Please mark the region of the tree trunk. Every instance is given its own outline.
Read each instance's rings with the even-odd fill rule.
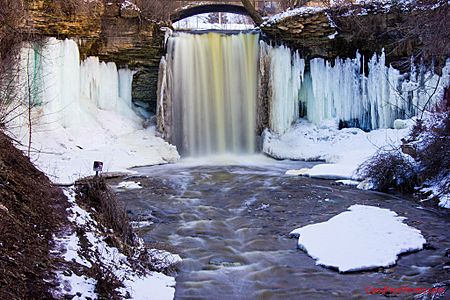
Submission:
[[[241,0],[242,3],[245,8],[248,12],[250,16],[253,20],[258,26],[262,24],[263,22],[263,20],[261,16],[258,12],[255,7],[251,2],[250,0]]]

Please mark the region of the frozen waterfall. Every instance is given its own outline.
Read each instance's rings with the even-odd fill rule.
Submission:
[[[115,64],[100,62],[97,57],[89,57],[85,60],[80,62],[79,48],[73,40],[58,40],[50,37],[44,45],[35,45],[27,44],[22,48],[18,79],[21,89],[22,103],[29,103],[40,109],[39,122],[51,127],[51,124],[58,124],[66,128],[82,124],[85,113],[94,113],[94,109],[113,111],[127,117],[135,117],[134,113],[131,108],[131,91],[133,72],[127,68],[118,70]],[[32,90],[31,94],[26,90]]]
[[[283,133],[297,120],[299,113],[299,95],[305,64],[297,52],[293,53],[290,49],[284,46],[271,46],[259,40],[259,35],[254,33],[227,34],[214,32],[199,34],[178,32],[171,35],[167,44],[167,54],[161,61],[159,87],[159,124],[167,139],[174,143],[184,155],[193,156],[227,153],[254,153],[256,146],[257,105],[262,105],[257,93],[261,74],[265,74],[269,80],[268,118],[269,126],[276,132]]]
[[[365,77],[363,68],[364,64],[363,57],[357,53],[356,59],[336,59],[333,67],[329,61],[317,58],[310,61],[310,72],[307,72],[301,93],[301,101],[306,110],[306,118],[317,124],[327,119],[335,119],[348,122],[352,126],[357,126],[367,130],[392,127],[395,119],[404,119],[416,116],[424,109],[432,109],[442,98],[443,88],[449,85],[450,59],[442,71],[444,77],[440,77],[431,70],[427,72],[422,65],[418,69],[413,66],[410,74],[402,74],[392,67],[386,67],[384,51],[379,56],[375,54],[368,62],[368,75]]]
[[[293,52],[288,48],[282,45],[274,47],[269,45],[261,40],[260,44],[261,50],[261,61],[266,61],[266,64],[261,63],[261,73],[269,72],[268,78],[269,82],[268,86],[269,102],[269,123],[272,130],[277,133],[283,133],[299,118],[299,95],[302,82],[304,78],[305,61],[301,59],[298,52]],[[268,67],[268,70],[263,70],[264,67]]]

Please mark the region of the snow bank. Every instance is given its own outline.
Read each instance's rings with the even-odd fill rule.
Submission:
[[[287,159],[313,161],[324,161],[325,163],[316,165],[310,169],[290,170],[288,174],[309,176],[318,178],[337,179],[358,179],[355,172],[359,165],[373,155],[380,149],[391,149],[397,147],[401,144],[401,139],[405,137],[409,132],[409,128],[402,129],[398,130],[394,129],[380,129],[369,132],[368,133],[356,128],[349,128],[338,130],[337,125],[335,121],[327,121],[318,126],[311,123],[301,118],[294,126],[283,135],[279,135],[266,131],[264,135],[263,152],[277,159]]]
[[[292,231],[291,235],[299,236],[298,246],[316,260],[318,265],[336,268],[341,272],[358,271],[380,267],[387,267],[395,264],[400,254],[413,251],[421,250],[426,242],[420,231],[403,223],[406,218],[398,216],[395,212],[377,207],[360,205],[353,205],[346,211],[325,222],[306,226]]]
[[[32,121],[31,160],[56,183],[72,183],[78,178],[93,174],[92,165],[94,160],[104,161],[104,171],[130,172],[128,167],[167,163],[176,161],[179,157],[175,147],[156,137],[155,128],[142,128],[143,120],[132,111],[131,92],[133,73],[130,69],[118,69],[114,63],[103,63],[97,58],[91,57],[80,63],[77,43],[71,40],[62,41],[50,38],[44,46],[25,46],[22,51],[22,70],[18,80],[22,83],[29,82],[34,92],[30,100],[34,105],[31,116]],[[26,150],[29,140],[29,125],[26,105],[22,104],[23,115],[16,119],[9,130],[15,139],[21,142]]]
[[[107,268],[124,284],[124,288],[119,288],[118,292],[125,298],[128,293],[132,299],[173,299],[175,291],[175,278],[156,272],[139,273],[132,268],[128,257],[121,253],[117,248],[109,246],[105,241],[105,236],[100,232],[99,225],[91,216],[89,212],[78,206],[75,200],[74,189],[70,188],[63,191],[69,200],[70,205],[69,212],[69,220],[75,228],[78,228],[77,233],[71,233],[66,236],[55,238],[56,250],[52,251],[53,254],[60,253],[66,262],[73,262],[83,266],[90,267],[92,261]],[[64,295],[73,295],[78,293],[78,299],[85,299],[89,297],[93,299],[98,299],[94,289],[97,281],[84,275],[78,276],[64,272],[57,272],[60,285],[54,293],[57,298],[64,298]],[[160,250],[150,250],[149,254],[156,263],[155,267],[161,269],[182,261],[179,256]],[[80,245],[80,240],[77,235],[79,232],[83,232],[84,237],[88,242],[87,250]]]

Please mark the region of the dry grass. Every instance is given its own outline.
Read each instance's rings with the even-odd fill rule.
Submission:
[[[49,290],[53,289],[50,282],[54,279],[53,268],[55,264],[50,257],[49,252],[52,246],[52,236],[58,232],[66,222],[66,213],[67,201],[61,190],[53,186],[47,177],[35,168],[29,160],[11,144],[10,140],[0,132],[0,299],[53,299]]]
[[[96,211],[96,217],[100,218],[99,223],[111,229],[120,237],[121,241],[127,245],[134,245],[136,241],[125,208],[118,201],[114,193],[108,187],[104,178],[98,176],[91,179],[85,179],[76,182],[77,199],[81,203],[90,208],[93,207]],[[114,240],[111,236],[110,240],[114,244]]]

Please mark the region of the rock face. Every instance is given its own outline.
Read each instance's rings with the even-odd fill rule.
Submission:
[[[333,51],[329,36],[333,35],[337,31],[330,22],[329,18],[325,10],[315,11],[317,10],[307,10],[303,13],[281,18],[275,21],[262,24],[261,29],[269,39],[279,41],[288,44],[291,48],[300,50],[303,57],[313,57],[317,56],[326,57],[331,57]]]
[[[141,18],[139,9],[134,6],[122,6],[119,0],[104,2],[99,0],[86,3],[84,7],[62,7],[53,1],[43,0],[30,1],[28,9],[29,18],[24,26],[31,32],[46,36],[52,36],[60,38],[72,38],[78,42],[82,60],[88,56],[97,56],[103,61],[113,61],[120,67],[127,66],[136,71],[133,86],[133,99],[149,103],[151,108],[156,106],[156,94],[159,62],[163,54],[164,33],[160,30],[165,24],[157,24]]]
[[[328,9],[306,8],[298,9],[299,13],[292,13],[271,21],[266,21],[261,27],[267,38],[287,43],[291,48],[298,49],[303,57],[307,58],[322,57],[328,59],[333,59],[337,57],[354,57],[357,50],[366,57],[371,57],[375,51],[379,53],[384,47],[387,58],[387,63],[392,63],[397,69],[402,69],[402,61],[408,59],[428,42],[424,39],[424,35],[430,36],[439,32],[440,36],[435,39],[444,40],[450,40],[448,17],[439,24],[442,28],[437,28],[426,32],[419,29],[414,32],[415,26],[422,27],[437,19],[441,16],[448,16],[449,10],[449,4],[444,4],[434,7],[399,7],[379,6],[370,4],[364,7],[355,5],[337,9]],[[439,53],[433,53],[434,58],[441,63],[447,58]],[[442,49],[449,49],[444,45]]]

